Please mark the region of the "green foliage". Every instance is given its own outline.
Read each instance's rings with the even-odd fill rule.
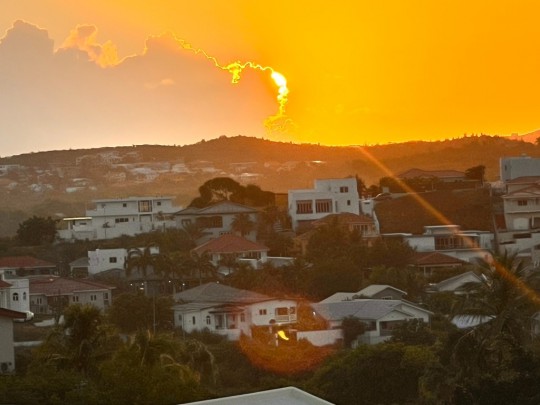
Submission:
[[[394,343],[390,343],[370,346],[363,345],[340,356],[336,356],[318,371],[308,385],[310,391],[336,404],[396,404],[419,403],[421,399],[420,389],[422,377],[427,374],[429,370],[437,364],[437,360],[432,351],[421,346],[408,346]]]
[[[393,329],[391,341],[397,343],[401,343],[407,345],[411,345],[415,346],[419,345],[424,346],[430,346],[434,344],[436,340],[436,335],[434,334],[426,323],[419,319],[412,319],[405,322]]]
[[[253,185],[243,186],[233,179],[226,177],[219,177],[208,180],[199,188],[199,192],[200,196],[192,200],[189,206],[193,207],[202,208],[220,201],[228,200],[246,205],[255,206],[266,206],[274,203],[274,193],[260,190],[260,187]]]
[[[123,332],[129,333],[144,330],[153,330],[155,320],[156,330],[165,330],[170,329],[173,315],[171,307],[173,303],[171,297],[148,297],[143,294],[137,293],[123,293],[115,298],[107,313],[108,319]]]
[[[36,216],[35,215],[30,218],[20,223],[17,232],[17,238],[22,245],[33,246],[53,243],[56,236],[56,221],[49,217],[45,218]]]
[[[361,335],[365,332],[365,324],[361,320],[356,317],[352,316],[347,316],[342,321],[341,326],[343,333],[343,343],[346,348],[350,348],[355,340]]]

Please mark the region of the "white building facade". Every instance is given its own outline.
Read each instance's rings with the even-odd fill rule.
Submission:
[[[132,236],[157,230],[163,230],[177,227],[174,215],[181,208],[173,205],[173,197],[130,197],[126,198],[93,200],[95,208],[86,210],[85,217],[65,218],[64,221],[67,229],[58,230],[58,237],[63,240],[96,240],[117,238],[123,235]]]
[[[292,221],[292,226],[295,231],[299,230],[304,226],[308,226],[313,221],[324,217],[330,214],[346,213],[360,214],[359,201],[359,196],[357,188],[357,183],[355,178],[346,178],[342,179],[332,179],[314,180],[314,189],[305,189],[289,190],[288,195],[288,211]]]
[[[518,157],[504,157],[500,159],[500,180],[505,183],[508,181],[521,177],[532,176],[540,176],[540,158],[534,158],[527,156],[522,156]]]

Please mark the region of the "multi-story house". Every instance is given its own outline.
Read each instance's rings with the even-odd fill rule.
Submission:
[[[506,184],[510,180],[516,179],[520,177],[533,176],[540,176],[540,158],[532,158],[528,156],[520,156],[518,157],[502,157],[500,160],[500,180]]]
[[[320,219],[330,214],[347,213],[360,214],[359,196],[357,188],[357,182],[355,178],[345,178],[343,179],[322,179],[314,180],[314,189],[305,189],[289,190],[288,195],[288,211],[292,221],[292,226],[295,231],[300,231],[309,227],[313,221]]]
[[[86,210],[85,217],[64,218],[67,229],[61,229],[58,233],[59,238],[65,240],[95,240],[116,238],[123,235],[133,236],[142,233],[177,227],[174,215],[181,208],[173,205],[173,197],[130,197],[126,198],[93,200],[95,208]]]
[[[2,270],[0,270],[0,307],[20,312],[27,313],[30,309],[29,284],[29,280],[26,278],[21,278],[11,274],[7,274]]]
[[[112,269],[124,269],[128,255],[128,249],[120,248],[115,249],[97,249],[93,251],[88,251],[88,275],[94,275]],[[159,247],[155,246],[149,246],[149,253],[155,255],[159,254]],[[139,248],[142,253],[145,248]]]
[[[494,236],[492,232],[486,231],[462,231],[459,225],[434,225],[434,226],[424,226],[424,233],[420,235],[406,234],[386,234],[382,237],[398,237],[403,239],[413,248],[418,252],[439,252],[466,262],[472,262],[476,260],[490,260],[491,256],[490,252],[493,250]]]

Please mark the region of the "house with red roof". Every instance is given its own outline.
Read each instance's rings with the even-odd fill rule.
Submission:
[[[268,258],[268,252],[269,248],[261,244],[240,236],[232,234],[225,234],[215,239],[212,239],[205,243],[193,249],[192,252],[200,256],[204,254],[209,254],[213,265],[219,268],[220,272],[227,273],[226,266],[222,264],[226,258],[232,258],[238,261],[248,263],[254,268],[259,268],[262,264],[267,262]]]
[[[57,274],[57,268],[56,264],[29,256],[10,256],[8,257],[0,257],[0,271],[7,275],[18,276],[40,275],[49,274]]]
[[[72,304],[91,304],[102,310],[106,309],[111,305],[113,287],[85,279],[70,279],[57,276],[42,276],[30,278],[30,310],[35,313],[48,314],[53,314],[56,308],[66,306]]]
[[[18,319],[22,320],[26,318],[26,314],[21,312],[0,307],[0,374],[11,373],[15,371],[15,358],[14,349],[13,326],[13,320]]]
[[[466,263],[464,261],[452,256],[439,252],[413,252],[412,259],[410,265],[422,271],[425,276],[431,275],[436,271],[440,269],[457,268],[463,267]]]

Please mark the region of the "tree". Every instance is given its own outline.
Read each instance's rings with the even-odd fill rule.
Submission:
[[[199,187],[199,192],[200,196],[191,201],[189,206],[192,207],[202,208],[217,202],[227,200],[231,200],[231,196],[235,194],[239,194],[242,188],[242,186],[236,181],[230,178],[224,177],[219,177],[206,181],[203,185]]]
[[[49,217],[45,218],[36,216],[35,215],[30,218],[20,223],[17,232],[17,238],[22,245],[33,246],[52,243],[55,239],[57,231],[56,230],[56,221]]]
[[[365,324],[359,319],[353,316],[348,316],[343,319],[341,326],[343,333],[343,343],[346,348],[350,348],[355,340],[361,335],[365,332]]]
[[[203,285],[202,284],[203,279],[207,279],[214,280],[217,278],[218,274],[216,267],[212,264],[210,254],[206,252],[199,254],[195,252],[191,252],[189,256],[185,260],[182,264],[186,272],[190,273],[192,278],[197,277],[199,281],[199,285]]]
[[[255,227],[255,222],[251,220],[250,216],[245,213],[240,213],[235,215],[231,224],[232,229],[243,237],[250,233]]]
[[[436,340],[436,335],[432,332],[427,324],[420,319],[411,319],[400,324],[400,325],[393,329],[391,342],[402,343],[406,345],[415,345],[430,346],[434,344]]]
[[[127,258],[124,265],[126,275],[129,279],[135,270],[137,274],[133,276],[133,280],[142,280],[144,284],[144,290],[145,294],[148,294],[148,277],[150,269],[154,270],[158,255],[156,251],[156,247],[154,244],[150,244],[142,249],[140,248],[130,248],[127,253]]]
[[[466,169],[465,173],[465,177],[468,179],[473,180],[477,180],[480,182],[481,186],[483,186],[485,179],[485,166],[483,165],[479,165]]]
[[[540,284],[540,273],[527,269],[522,260],[518,259],[517,254],[505,253],[501,256],[493,255],[493,261],[489,262],[485,261],[477,268],[481,275],[481,282],[466,284],[465,289],[468,293],[457,308],[456,313],[465,314],[479,321],[480,325],[473,328],[461,339],[461,343],[472,344],[475,348],[471,366],[475,369],[488,370],[498,368],[513,361],[511,354],[532,342],[530,332],[532,315],[537,312],[540,306],[540,302],[536,295]],[[457,344],[456,351],[462,350],[463,345]]]

